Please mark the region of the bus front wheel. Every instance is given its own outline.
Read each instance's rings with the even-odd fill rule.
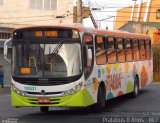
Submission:
[[[48,112],[49,108],[50,107],[40,107],[40,111],[44,113],[47,112]]]

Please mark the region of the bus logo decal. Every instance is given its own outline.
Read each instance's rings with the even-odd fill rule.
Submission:
[[[41,94],[44,95],[45,95],[46,91],[45,93],[45,90],[41,90]]]

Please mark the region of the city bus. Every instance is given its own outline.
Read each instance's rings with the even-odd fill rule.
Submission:
[[[12,57],[11,61],[12,65],[11,90],[11,101],[13,107],[40,107],[40,112],[47,112],[51,106],[70,107],[83,107],[94,106],[95,110],[99,111],[104,108],[106,104],[105,101],[110,99],[130,93],[133,97],[137,96],[140,89],[152,82],[152,63],[151,40],[149,36],[140,34],[135,34],[126,32],[114,31],[109,31],[105,30],[88,28],[77,25],[58,25],[54,26],[38,26],[15,29],[13,32],[12,43]]]

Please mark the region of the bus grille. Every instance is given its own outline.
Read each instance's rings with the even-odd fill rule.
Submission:
[[[63,92],[46,92],[45,95],[50,95],[57,94],[61,94]],[[27,94],[38,95],[42,95],[41,92],[26,92]]]

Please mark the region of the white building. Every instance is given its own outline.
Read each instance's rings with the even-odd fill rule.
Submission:
[[[0,42],[0,47],[3,47],[3,42],[7,39],[11,37],[11,31],[15,28],[37,25],[53,25],[59,23],[64,23],[68,24],[73,23],[73,1],[75,0],[0,0]]]

